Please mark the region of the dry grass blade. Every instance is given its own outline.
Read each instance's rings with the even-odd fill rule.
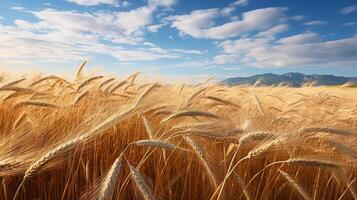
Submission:
[[[237,181],[241,186],[242,187],[243,193],[245,196],[247,200],[253,199],[251,197],[251,196],[248,191],[246,187],[246,184],[245,184],[243,179],[236,173],[234,173]]]
[[[256,95],[255,93],[254,95],[253,95],[256,102],[258,106],[261,113],[264,114],[264,111],[260,101]]]
[[[197,91],[190,96],[190,98],[188,98],[187,102],[186,100],[186,104],[188,107],[193,100],[195,98],[202,93],[206,91],[209,87],[205,87]]]
[[[212,113],[200,111],[182,111],[173,114],[163,120],[162,121],[161,123],[163,124],[168,122],[170,120],[179,118],[184,117],[202,117],[218,119],[220,117],[217,115]]]
[[[142,196],[145,200],[154,200],[155,198],[151,189],[147,183],[145,179],[138,170],[129,163],[128,164],[130,171],[131,176],[134,182],[136,187],[137,187],[140,192]]]
[[[221,98],[216,97],[212,96],[205,96],[205,98],[221,103],[226,105],[230,105],[236,108],[240,108],[240,106],[230,101],[221,99]]]
[[[89,94],[89,91],[85,91],[87,92],[84,92],[76,98],[76,99],[73,104],[73,105],[77,105],[81,100]]]
[[[34,92],[34,90],[26,88],[11,86],[9,87],[2,87],[1,86],[0,91],[7,91],[22,92],[30,93]]]
[[[9,87],[14,86],[26,80],[26,78],[21,78],[21,79],[10,82],[2,86],[3,87]]]
[[[298,191],[305,200],[310,200],[312,199],[308,193],[293,179],[290,175],[285,172],[281,170],[278,171],[283,175],[283,176],[290,184],[291,185]]]
[[[111,167],[106,176],[101,186],[101,187],[98,200],[106,200],[111,199],[111,198],[113,194],[120,171],[122,164],[122,159],[123,155],[121,154],[114,162]]]
[[[34,175],[46,164],[55,158],[61,155],[65,152],[70,150],[76,145],[80,142],[86,139],[89,136],[83,135],[74,139],[62,144],[51,150],[42,156],[29,167],[26,171],[23,179],[25,180],[30,177]]]
[[[143,115],[142,114],[142,119],[146,130],[147,132],[147,133],[151,139],[153,138],[154,134],[153,130],[149,123],[149,122],[145,116]]]
[[[216,188],[218,187],[216,175],[215,174],[213,168],[212,168],[207,155],[200,145],[199,145],[188,136],[184,136],[185,141],[189,144],[194,151],[197,156],[200,160],[205,169],[209,176],[209,178],[214,188]]]
[[[23,113],[25,114],[20,115],[15,121],[14,125],[13,126],[13,131],[15,129],[25,121],[27,117],[27,114]]]
[[[357,151],[351,147],[341,142],[332,140],[327,140],[329,144],[334,146],[335,147],[341,152],[352,157],[352,158],[357,159]]]
[[[325,127],[307,127],[309,128],[304,128],[299,131],[301,133],[307,133],[322,132],[334,134],[338,135],[347,136],[357,136],[357,134],[355,134],[350,131],[341,129]]]
[[[263,140],[268,138],[272,138],[274,135],[273,133],[265,131],[257,131],[255,132],[249,132],[245,134],[240,137],[239,142],[239,144],[240,146],[250,142],[252,141]]]
[[[84,81],[83,83],[78,86],[77,91],[77,92],[82,89],[82,88],[95,81],[96,80],[101,79],[104,77],[102,76],[94,76],[96,77],[92,77]]]
[[[128,116],[138,105],[145,97],[154,87],[155,85],[151,86],[148,90],[144,92],[134,105],[130,107],[126,110],[122,112],[115,114],[104,121],[95,127],[90,130],[89,132],[81,134],[77,137],[61,144],[48,152],[42,156],[27,169],[25,173],[24,180],[38,172],[43,166],[55,158],[64,153],[71,150],[79,143],[87,140],[102,132],[116,123]]]
[[[108,92],[111,94],[112,94],[118,89],[122,86],[128,82],[126,81],[122,81],[118,83]]]
[[[101,83],[98,88],[100,90],[106,85],[115,80],[115,78],[110,78],[106,80]]]
[[[313,159],[301,158],[291,158],[293,159],[289,159],[283,162],[286,162],[284,163],[299,165],[311,167],[328,168],[334,168],[336,169],[340,167],[340,164],[334,162],[322,160]]]

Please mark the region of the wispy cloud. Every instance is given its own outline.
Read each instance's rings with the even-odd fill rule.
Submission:
[[[324,25],[328,24],[328,22],[320,20],[312,20],[314,21],[309,21],[304,23],[305,26],[315,26]]]
[[[354,12],[357,11],[357,5],[353,5],[345,7],[344,8],[340,10],[340,14],[341,13],[346,15]]]
[[[349,66],[357,64],[357,60],[355,56],[357,53],[357,46],[355,45],[357,41],[357,36],[343,39],[336,40],[320,41],[319,35],[312,33],[305,33],[279,39],[279,41],[272,40],[265,38],[249,38],[223,42],[219,45],[224,49],[224,52],[232,54],[241,54],[243,57],[239,61],[244,63],[247,66],[265,67],[298,66]]]
[[[20,11],[25,10],[25,8],[20,6],[15,6],[11,7],[12,10],[16,10]]]
[[[119,5],[119,1],[117,0],[66,0],[69,2],[75,3],[79,5],[90,6],[94,6],[102,4],[116,5],[115,6]]]

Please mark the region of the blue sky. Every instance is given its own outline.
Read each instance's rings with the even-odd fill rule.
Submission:
[[[245,76],[261,73],[283,73],[292,71],[297,72],[357,76],[357,0],[351,0],[223,0],[99,0],[38,0],[34,1],[20,0],[2,0],[0,4],[0,69],[9,71],[26,72],[37,70],[49,73],[72,74],[83,59],[89,61],[88,67],[107,73],[123,75],[138,71],[172,80],[197,80],[203,77],[213,75],[220,79],[235,76]]]

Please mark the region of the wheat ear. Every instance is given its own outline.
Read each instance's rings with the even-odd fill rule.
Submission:
[[[143,115],[142,114],[142,119],[147,133],[152,140],[154,134],[153,131],[152,127],[150,126],[149,122],[145,116]]]
[[[85,66],[87,62],[88,61],[83,61],[79,67],[76,74],[77,79],[79,79],[79,77],[80,77]]]
[[[281,170],[278,171],[283,175],[283,176],[290,184],[291,185],[298,191],[305,200],[310,200],[312,199],[308,193],[293,179],[290,175],[285,172]]]
[[[147,183],[145,179],[138,170],[134,167],[128,162],[128,164],[130,171],[131,176],[134,182],[136,187],[137,187],[140,192],[142,196],[145,200],[154,200],[155,198],[151,189]]]
[[[21,78],[21,79],[10,82],[2,86],[3,87],[10,87],[16,85],[21,82],[25,81],[27,79],[25,78]]]
[[[101,186],[101,188],[99,196],[99,200],[106,200],[111,198],[113,194],[117,180],[122,164],[122,160],[123,154],[121,154],[114,162],[111,167],[106,176]]]

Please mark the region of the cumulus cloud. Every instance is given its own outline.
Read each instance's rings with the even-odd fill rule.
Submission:
[[[357,5],[353,5],[345,7],[341,10],[340,9],[340,13],[345,14],[346,15],[354,12],[357,11]]]
[[[190,14],[173,16],[169,19],[173,22],[171,26],[179,30],[182,35],[189,35],[195,38],[222,39],[233,37],[254,31],[264,30],[272,26],[277,22],[284,21],[285,17],[286,8],[276,7],[267,8],[259,9],[254,10],[243,13],[241,19],[236,20],[225,23],[224,24],[215,26],[215,19],[222,14],[219,9],[196,10],[191,12]]]
[[[8,63],[16,60],[29,61],[33,62],[36,61],[58,62],[75,60],[79,60],[98,54],[102,54],[111,56],[119,61],[149,61],[161,59],[179,58],[186,54],[198,54],[199,52],[194,50],[176,49],[162,49],[151,43],[145,41],[144,37],[145,33],[148,29],[154,30],[161,27],[152,27],[153,15],[161,8],[168,8],[177,2],[174,0],[148,0],[147,5],[130,10],[117,12],[113,11],[109,12],[100,11],[88,12],[83,12],[71,10],[66,11],[46,8],[38,11],[28,11],[36,20],[35,22],[21,19],[14,20],[14,25],[4,25],[0,24],[0,59]],[[104,3],[113,4],[117,1],[96,0],[98,1],[82,0],[75,2],[88,5],[100,4]],[[126,44],[125,47],[121,44]]]

